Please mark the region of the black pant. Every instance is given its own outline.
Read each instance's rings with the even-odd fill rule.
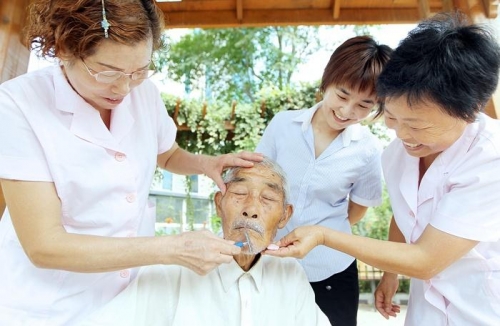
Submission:
[[[357,264],[355,260],[348,268],[341,272],[333,275],[325,280],[310,283],[315,293],[316,303],[329,319],[332,326],[355,326],[357,323],[357,315],[359,300],[359,289]]]

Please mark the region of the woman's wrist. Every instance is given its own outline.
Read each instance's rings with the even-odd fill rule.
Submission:
[[[332,230],[322,226],[319,226],[319,231],[317,237],[317,244],[320,245],[327,245],[326,242],[327,242],[326,239],[328,238],[328,234],[327,233]]]
[[[177,261],[176,256],[181,251],[177,247],[180,241],[176,241],[179,235],[169,235],[167,236],[159,236],[155,238],[159,241],[155,244],[155,249],[152,250],[156,251],[158,263],[166,265],[173,264]],[[156,249],[160,247],[160,250]]]
[[[384,272],[382,276],[382,279],[388,279],[393,280],[398,278],[398,274],[393,273],[389,272]]]

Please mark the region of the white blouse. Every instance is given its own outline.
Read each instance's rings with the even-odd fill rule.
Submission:
[[[410,296],[405,325],[431,325],[435,326],[448,325],[500,325],[500,122],[480,113],[476,122],[467,126],[463,134],[454,144],[439,155],[429,168],[418,186],[419,168],[419,159],[408,155],[399,139],[394,140],[383,153],[382,163],[396,223],[405,237],[407,243],[415,243],[429,224],[442,231],[463,238],[479,241],[475,248],[430,280],[411,279]]]
[[[120,237],[133,237],[141,235],[154,235],[155,208],[148,203],[148,194],[156,165],[157,155],[170,149],[175,140],[176,127],[166,111],[158,90],[150,81],[145,81],[131,92],[120,105],[113,110],[110,129],[106,128],[98,112],[78,95],[67,82],[60,67],[50,67],[15,78],[0,85],[0,178],[17,180],[53,182],[62,204],[61,222],[67,231],[73,233]],[[127,286],[134,271],[128,269],[120,271],[103,273],[81,273],[37,268],[27,259],[14,230],[7,210],[0,223],[0,280],[0,325],[69,325],[106,303]]]

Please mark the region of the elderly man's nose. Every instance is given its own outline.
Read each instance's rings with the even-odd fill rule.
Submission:
[[[258,217],[257,214],[253,214],[251,215],[245,211],[244,213],[243,211],[243,216],[247,217],[256,218]]]

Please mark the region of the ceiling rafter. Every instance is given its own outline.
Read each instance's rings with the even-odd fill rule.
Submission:
[[[339,18],[340,12],[340,0],[332,0],[333,18],[335,20],[337,20]]]
[[[460,3],[473,1],[475,6],[480,6],[486,18],[492,19],[497,17],[499,4],[499,0],[184,0],[176,2],[157,2],[165,14],[167,28],[188,28],[199,27],[204,28],[221,27],[238,27],[292,25],[326,25],[415,23],[440,11],[447,11],[462,7]]]
[[[238,21],[241,22],[243,19],[243,0],[236,0],[236,16]]]
[[[430,5],[429,4],[428,0],[419,0],[419,6],[420,18],[423,19],[430,17],[431,13]]]
[[[484,3],[486,17],[490,18],[497,17],[498,13],[498,10],[500,2],[499,0],[483,0],[483,5]]]

